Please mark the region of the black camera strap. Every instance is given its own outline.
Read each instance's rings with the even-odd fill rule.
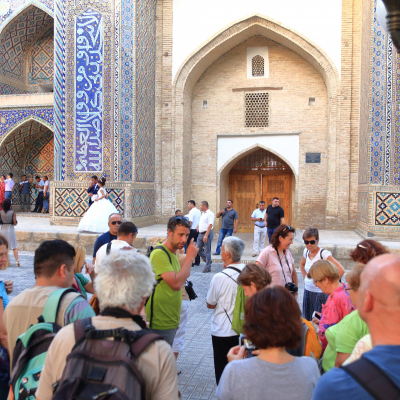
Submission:
[[[275,249],[277,253],[278,259],[279,260],[282,271],[285,281],[285,283],[288,283],[286,277],[282,263],[281,258],[279,254],[278,249]],[[294,278],[293,280],[292,272],[289,265],[287,257],[285,251],[284,253],[285,259],[290,273],[291,279],[292,277],[292,281],[294,284]]]

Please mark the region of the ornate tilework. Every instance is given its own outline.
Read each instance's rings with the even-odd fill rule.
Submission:
[[[156,45],[155,41],[156,33],[156,0],[137,0],[137,11],[136,22],[137,26],[136,49],[136,55],[137,65],[136,72],[137,76],[136,87],[136,135],[135,148],[136,180],[143,182],[153,182],[155,174],[155,67],[156,63],[155,56]]]
[[[383,133],[384,125],[384,105],[385,83],[385,34],[379,23],[376,12],[376,0],[375,0],[374,9],[373,38],[372,69],[372,102],[371,147],[371,184],[381,184],[383,176],[383,155],[384,137]]]
[[[155,211],[155,194],[154,190],[140,189],[133,189],[132,192],[132,217],[138,217],[150,215],[154,215]]]
[[[368,192],[359,192],[358,195],[358,220],[365,223],[368,223]]]
[[[89,197],[86,189],[82,188],[55,188],[55,215],[61,217],[82,217],[87,210]],[[106,189],[109,194],[109,199],[120,212],[123,213],[125,200],[125,189]]]
[[[54,68],[54,29],[50,28],[39,40],[37,40],[33,45],[30,51],[28,71],[28,84],[40,84],[53,82]]]
[[[0,35],[0,71],[1,75],[7,78],[18,81],[25,80],[24,69],[24,53],[35,39],[49,28],[53,23],[53,18],[43,10],[32,5],[20,12],[2,31]]]
[[[27,175],[31,174],[35,175],[36,174],[43,175],[47,175],[51,181],[54,179],[54,149],[53,132],[47,131],[43,136],[31,142],[30,147],[27,152],[26,158],[25,169]]]
[[[393,67],[392,63],[393,57],[393,43],[390,35],[388,35],[387,52],[387,73],[386,96],[386,123],[385,146],[385,154],[384,177],[384,184],[389,186],[390,182],[390,162],[391,146],[392,122],[392,83]]]
[[[391,160],[392,164],[392,183],[395,185],[400,185],[400,112],[399,108],[400,100],[400,56],[396,50],[395,77],[395,105],[394,116],[395,120],[392,141],[392,156]]]
[[[33,120],[37,121],[53,130],[54,120],[53,108],[22,108],[20,109],[4,109],[0,110],[0,142],[4,136],[12,131],[17,127],[22,125],[25,122],[29,120]]]
[[[28,94],[32,92],[25,90],[14,87],[3,83],[0,83],[0,95],[4,95],[23,94]]]
[[[120,147],[119,133],[120,129],[119,128],[120,117],[119,113],[120,81],[120,74],[119,69],[120,61],[120,26],[121,4],[121,0],[116,0],[115,3],[114,17],[115,23],[114,30],[115,28],[114,37],[115,52],[114,63],[114,181],[119,181],[119,145]]]
[[[400,193],[376,193],[376,216],[375,221],[376,225],[385,225],[400,226]]]
[[[120,90],[121,96],[120,112],[121,112],[120,132],[121,138],[120,165],[120,181],[132,181],[133,155],[134,110],[134,83],[135,75],[134,48],[135,16],[135,0],[123,0],[121,10],[121,19],[123,22],[121,28],[121,48],[120,52],[121,62],[121,77],[120,82],[121,86]]]
[[[102,120],[103,114],[103,95],[102,91],[103,75],[103,32],[102,15],[94,10],[88,9],[76,18],[75,32],[76,36],[75,67],[76,86],[75,91],[76,116],[75,129],[75,170],[79,172],[102,172],[102,148],[103,124]]]

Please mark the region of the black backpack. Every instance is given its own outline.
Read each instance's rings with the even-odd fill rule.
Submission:
[[[132,331],[122,328],[103,330],[96,330],[89,318],[74,321],[74,330],[76,343],[71,352],[67,357],[65,367],[61,379],[57,382],[52,400],[64,400],[68,399],[85,400],[132,400],[145,400],[145,383],[142,375],[136,364],[136,360],[149,345],[155,341],[164,339],[162,337],[147,330]],[[110,341],[106,338],[115,338]]]

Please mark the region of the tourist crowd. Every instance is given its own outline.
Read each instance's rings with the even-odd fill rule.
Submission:
[[[206,262],[205,272],[211,271],[211,246],[214,218],[205,201],[198,210],[194,201],[190,199],[188,216],[177,214],[168,221],[166,239],[148,250],[147,256],[140,254],[133,246],[139,230],[132,222],[124,222],[120,214],[114,213],[108,216],[109,230],[98,237],[94,245],[93,264],[86,262],[86,252],[81,243],[70,244],[62,240],[45,241],[35,251],[33,267],[36,283],[9,301],[8,295],[13,289],[12,281],[0,282],[0,400],[7,399],[9,387],[11,398],[44,400],[81,398],[104,399],[180,399],[176,360],[184,347],[190,300],[197,297],[189,280],[192,266],[199,264],[198,255]],[[226,218],[224,230],[220,233],[216,253],[222,257],[223,269],[212,277],[205,306],[212,311],[211,334],[217,390],[219,400],[252,399],[384,399],[399,398],[400,391],[400,255],[390,253],[379,243],[370,239],[361,241],[350,254],[356,264],[348,273],[328,250],[319,247],[319,231],[315,228],[306,229],[302,236],[305,246],[300,266],[304,287],[302,305],[298,304],[299,284],[294,259],[290,251],[296,231],[284,223],[267,232],[270,245],[259,247],[266,220],[265,214],[253,213],[257,229],[256,262],[242,263],[245,243],[235,235],[238,219],[230,201],[216,217]],[[9,264],[7,251],[13,249],[14,243],[0,234],[0,269],[5,270]],[[10,209],[6,203],[0,216],[3,220]],[[283,216],[279,210],[272,211],[281,223]]]

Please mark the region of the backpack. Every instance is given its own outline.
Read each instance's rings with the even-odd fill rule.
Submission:
[[[321,356],[322,352],[322,346],[320,340],[312,322],[302,318],[302,329],[300,346],[294,349],[287,349],[288,353],[294,356],[306,356],[311,357],[318,361]]]
[[[46,302],[42,315],[38,319],[38,323],[30,326],[26,332],[19,336],[13,354],[13,364],[10,381],[10,398],[13,400],[34,400],[39,381],[40,375],[43,368],[48,349],[56,334],[61,328],[56,322],[57,314],[62,298],[68,293],[77,293],[75,289],[69,288],[64,289],[57,289],[51,294]]]
[[[57,382],[52,400],[78,399],[119,400],[145,399],[145,383],[142,375],[136,364],[136,360],[145,349],[156,340],[163,340],[162,337],[147,330],[131,331],[124,328],[120,328],[105,330],[96,330],[89,318],[74,321],[74,328],[76,344],[67,358],[61,379]],[[106,338],[113,338],[116,340],[110,340]]]
[[[222,272],[223,274],[227,276],[231,279],[238,284],[237,293],[235,301],[235,304],[233,312],[232,321],[230,319],[228,314],[226,310],[224,310],[232,326],[232,329],[239,335],[243,332],[243,328],[245,321],[244,315],[244,311],[246,299],[244,292],[243,287],[236,282],[231,276]],[[237,271],[240,275],[241,271],[239,269],[231,266],[226,267]]]

